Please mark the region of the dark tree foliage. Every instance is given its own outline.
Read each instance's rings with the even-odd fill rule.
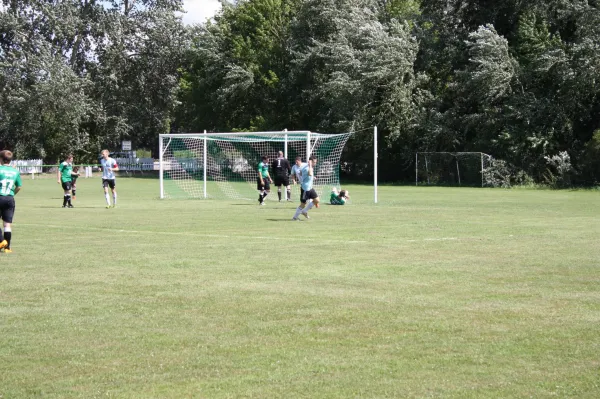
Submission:
[[[91,160],[102,147],[116,148],[123,139],[132,140],[136,147],[155,148],[159,133],[180,132],[303,129],[325,132],[357,131],[343,153],[344,172],[355,179],[371,179],[373,126],[377,124],[380,134],[380,178],[392,181],[412,181],[415,151],[476,151],[491,154],[524,180],[592,185],[600,182],[600,2],[593,0],[493,0],[241,0],[225,4],[214,19],[193,27],[183,26],[177,12],[182,6],[181,0],[54,0],[2,0],[0,19],[0,145],[14,149],[19,157],[42,157],[53,162],[66,151]]]

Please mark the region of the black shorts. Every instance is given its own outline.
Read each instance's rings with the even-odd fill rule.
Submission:
[[[114,189],[116,185],[116,180],[114,179],[104,179],[103,177],[102,182],[103,189],[104,188],[110,187],[110,189]]]
[[[15,202],[13,196],[0,196],[0,216],[4,222],[8,223],[12,223],[15,209]]]
[[[303,191],[302,187],[300,187],[300,201],[302,201],[304,194],[304,189]]]
[[[72,188],[72,182],[70,181],[66,182],[62,182],[62,187],[64,191],[70,191]]]
[[[261,183],[261,179],[259,178],[257,178],[257,190],[270,190],[270,180],[267,178],[263,178],[264,185],[262,184]]]
[[[314,199],[318,198],[318,196],[317,192],[313,189],[307,191],[306,192],[305,190],[301,199],[301,203],[306,203],[310,200],[314,200]]]
[[[289,176],[276,176],[274,180],[274,185],[278,187],[282,185],[287,187],[290,183],[289,182]]]

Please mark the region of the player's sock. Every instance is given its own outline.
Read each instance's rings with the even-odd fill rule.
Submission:
[[[265,191],[262,198],[262,201],[264,201],[264,200],[269,193]]]
[[[67,194],[64,194],[63,201],[63,207],[66,207],[67,203]]]
[[[116,206],[117,204],[117,193],[115,193],[117,192],[113,193],[113,206]]]
[[[294,219],[297,219],[298,218],[300,214],[303,210],[301,207],[298,207],[294,215]]]
[[[105,193],[105,197],[107,205],[110,206],[110,198],[108,193]]]
[[[305,213],[309,211],[314,205],[314,202],[311,201],[305,208],[304,211]]]
[[[278,197],[279,201],[281,201],[281,197],[282,193],[281,194],[281,190],[279,187],[278,192]]]
[[[291,199],[291,189],[287,189],[287,200],[290,201]]]
[[[259,197],[258,199],[259,203],[262,203],[263,199],[263,196],[264,192],[262,191],[259,192]]]
[[[10,245],[12,236],[11,228],[9,227],[5,227],[4,236],[3,236],[4,238],[7,242],[5,249],[10,249]]]
[[[76,198],[76,190],[72,190],[72,200],[75,200]]]
[[[72,195],[68,194],[64,197],[66,197],[67,204],[70,206],[72,205],[71,200],[71,196]]]

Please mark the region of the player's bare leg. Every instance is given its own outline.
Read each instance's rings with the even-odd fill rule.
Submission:
[[[302,213],[307,219],[309,219],[308,212],[313,206],[318,208],[319,206],[319,201],[320,201],[319,197],[318,197],[314,199],[309,203],[308,204],[305,209]]]
[[[2,240],[0,243],[0,250],[5,253],[11,253],[12,251],[10,248],[10,246],[12,235],[11,223],[6,223],[5,221],[4,226],[4,232]]]
[[[110,208],[111,204],[110,201],[110,197],[108,191],[108,187],[104,187],[104,191],[106,203],[107,204],[106,207],[107,209]]]

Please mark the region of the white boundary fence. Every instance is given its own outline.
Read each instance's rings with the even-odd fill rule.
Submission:
[[[129,171],[133,172],[138,171],[154,171],[154,158],[114,158],[117,163],[120,171]]]
[[[127,172],[137,172],[158,170],[158,165],[153,158],[115,158],[115,160],[119,166],[120,171]],[[11,165],[20,171],[21,175],[30,174],[33,180],[36,174],[43,174],[45,169],[46,173],[48,173],[50,168],[55,172],[57,165],[44,165],[42,159],[31,159],[27,160],[13,160]],[[95,166],[86,165],[80,168],[81,175],[86,178],[93,176],[93,171],[97,171],[99,165]]]
[[[30,174],[38,173],[42,173],[42,169],[43,161],[42,159],[36,159],[32,160],[15,160],[10,164],[16,168],[22,173],[32,173]]]

